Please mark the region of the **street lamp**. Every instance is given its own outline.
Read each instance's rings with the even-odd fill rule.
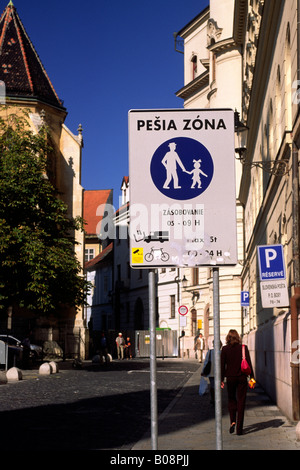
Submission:
[[[241,162],[243,166],[246,166],[251,168],[255,167],[260,168],[270,174],[277,176],[283,176],[289,172],[288,165],[288,161],[284,160],[276,160],[254,161],[246,161],[248,134],[249,128],[244,124],[240,120],[239,114],[236,110],[234,114],[235,134],[235,151],[238,155],[237,159]]]
[[[239,114],[236,110],[234,114],[235,134],[235,152],[239,154],[239,159],[243,164],[245,160],[244,154],[245,156],[247,149],[248,130],[249,131],[248,127],[243,124],[240,120],[240,118]]]
[[[185,289],[187,285],[188,281],[185,275],[185,273],[182,279],[179,278],[181,277],[177,275],[175,278],[175,282],[177,282],[179,284],[181,281],[184,289]]]
[[[175,279],[174,279],[177,284],[177,300],[179,303],[180,293],[180,282],[185,290],[188,282],[188,281],[184,274],[183,278],[181,280],[179,275],[176,276]]]

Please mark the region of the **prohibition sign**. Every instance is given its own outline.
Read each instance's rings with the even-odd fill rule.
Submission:
[[[188,308],[185,306],[180,306],[178,310],[179,314],[184,316],[185,315],[188,313]]]

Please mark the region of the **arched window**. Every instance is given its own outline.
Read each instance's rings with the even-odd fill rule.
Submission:
[[[198,73],[197,66],[197,56],[195,55],[194,54],[191,60],[192,68],[192,80],[194,80],[197,76],[197,71]]]

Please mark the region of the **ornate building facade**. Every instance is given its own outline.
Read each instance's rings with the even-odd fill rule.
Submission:
[[[261,1],[237,2],[245,19],[244,24],[240,24],[240,37],[237,33],[243,53],[243,80],[242,117],[248,128],[247,150],[243,158],[243,173],[240,186],[239,197],[245,211],[245,256],[242,274],[242,285],[249,291],[250,305],[243,316],[243,329],[254,352],[258,379],[287,415],[294,420],[300,420],[299,405],[299,321],[298,317],[299,273],[299,179],[298,171],[299,159],[299,102],[297,95],[299,84],[299,2],[286,0],[277,2]],[[261,295],[258,264],[257,245],[283,245],[289,301],[287,305],[271,308],[264,308]]]
[[[299,55],[300,51],[299,0],[226,0],[222,2],[211,0],[210,6],[177,34],[184,40],[185,86],[177,92],[177,96],[183,98],[185,107],[201,108],[214,107],[229,107],[238,111],[242,122],[248,129],[248,139],[243,152],[236,153],[237,167],[237,228],[239,252],[239,265],[233,270],[222,270],[220,284],[221,336],[230,328],[237,328],[248,345],[254,362],[257,379],[288,417],[299,421],[299,296],[300,292],[299,249],[299,97]],[[277,244],[283,246],[289,302],[286,306],[264,308],[262,303],[257,246]],[[199,290],[199,301],[195,304],[197,318],[199,309],[203,319],[205,335],[211,336],[212,312],[210,273],[209,269],[199,269],[198,284],[191,283],[187,290]],[[249,307],[240,307],[240,291],[249,291]]]

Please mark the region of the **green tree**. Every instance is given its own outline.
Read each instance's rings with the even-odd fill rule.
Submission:
[[[43,126],[38,133],[33,133],[30,129],[27,116],[19,116],[8,112],[5,118],[0,118],[0,310],[15,305],[25,308],[37,313],[50,314],[57,312],[64,306],[78,307],[84,304],[88,285],[81,272],[81,266],[75,255],[75,234],[77,230],[83,230],[83,221],[79,218],[70,218],[67,214],[67,207],[47,177],[47,156],[52,153],[48,144],[49,138],[47,127]]]

